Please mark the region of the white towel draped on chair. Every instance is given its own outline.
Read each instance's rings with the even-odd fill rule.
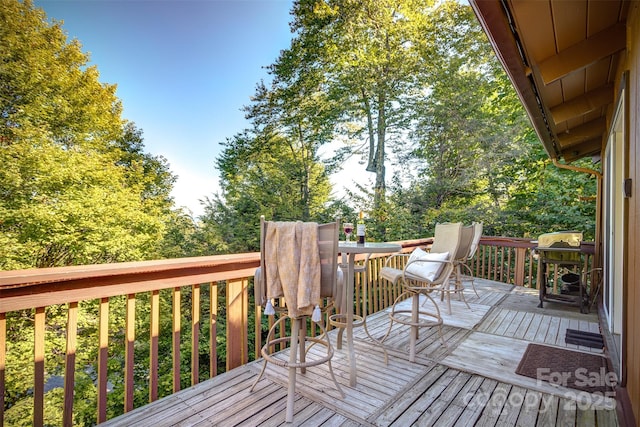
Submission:
[[[289,316],[296,318],[305,315],[311,315],[314,307],[320,299],[321,279],[320,258],[318,246],[318,236],[317,223],[305,223],[299,222],[274,222],[268,223],[265,239],[265,257],[267,298],[285,297]]]

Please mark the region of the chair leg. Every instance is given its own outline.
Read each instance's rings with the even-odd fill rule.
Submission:
[[[431,296],[429,292],[416,292],[412,290],[407,290],[397,297],[392,306],[389,314],[390,324],[386,334],[380,341],[382,344],[390,334],[394,322],[410,326],[409,347],[409,361],[415,362],[415,351],[420,327],[427,326],[431,327],[436,326],[440,340],[445,348],[449,348],[445,340],[442,330],[442,319],[439,307],[435,299]],[[406,295],[410,295],[412,299],[412,306],[410,311],[404,309],[396,311],[396,304],[405,299]],[[424,307],[429,300],[435,309],[435,313],[420,311],[420,307]],[[432,324],[422,324],[420,317],[421,314],[431,317],[435,319]],[[394,318],[397,313],[406,313],[410,315],[411,320],[406,321]],[[420,305],[420,295],[425,295],[425,301]]]
[[[301,319],[296,319],[296,322],[299,322],[298,341],[300,355],[299,360],[300,358],[300,363],[305,363],[306,359],[306,352],[307,350],[305,346],[306,328],[306,322],[304,318],[299,318]],[[306,367],[300,368],[302,374],[306,374]]]
[[[387,331],[383,337],[378,341],[382,344],[383,344],[390,334],[391,331],[394,323],[394,320],[393,315],[395,310],[395,306],[398,302],[402,300],[403,298],[407,293],[406,291],[398,295],[398,296],[391,306],[391,310],[389,314],[390,323]]]
[[[434,306],[434,307],[436,311],[436,318],[442,320],[442,319],[439,307],[435,300],[433,299],[429,293],[425,293],[422,295],[425,295],[427,301],[430,300]],[[439,336],[444,346],[448,349],[448,345],[444,339],[444,336],[442,332],[442,322],[441,320],[437,326]],[[424,302],[423,305],[424,307]]]
[[[388,365],[388,354],[382,342],[378,340],[371,335],[368,330],[367,324],[368,304],[368,290],[369,282],[368,277],[368,273],[365,269],[362,291],[362,307],[361,311],[362,319],[362,323],[366,336],[381,347],[383,351],[384,355],[385,365]]]
[[[336,388],[344,399],[345,395],[337,380],[335,376],[332,367],[331,360],[330,358],[327,362],[330,374]],[[327,342],[327,345],[328,351],[332,353],[333,351],[331,347],[331,343],[328,335],[327,332],[321,324],[320,326],[321,328],[324,336]]]
[[[266,371],[267,363],[268,363],[266,359],[265,359],[260,373],[253,383],[250,389],[250,393],[254,391],[255,387],[262,377],[265,371]]]
[[[276,329],[278,325],[284,322],[289,316],[281,316],[272,326],[269,331],[265,342],[266,344],[262,347],[261,353],[268,352],[268,348]],[[259,375],[251,386],[250,391],[252,392],[257,384],[265,373],[268,361],[265,357],[265,359],[261,371]]]
[[[472,309],[471,308],[467,302],[464,293],[464,288],[462,280],[462,275],[461,264],[458,264],[455,271],[456,275],[456,292],[460,291],[459,292],[459,299],[460,299],[464,302],[468,309]]]
[[[479,297],[479,295],[475,287],[473,274],[472,273],[471,269],[468,265],[464,264],[461,265],[465,268],[466,268],[469,273],[468,277],[470,278],[470,282],[473,290],[477,297]]]
[[[345,328],[339,327],[338,330],[336,341],[336,348],[338,349],[342,349],[343,335]]]
[[[286,422],[289,423],[293,422],[295,398],[295,389],[297,368],[295,367],[297,355],[299,335],[300,335],[300,319],[292,319],[291,343],[290,348],[290,356],[289,361],[290,365],[289,369],[288,388],[286,418]],[[302,345],[304,345],[303,341]]]

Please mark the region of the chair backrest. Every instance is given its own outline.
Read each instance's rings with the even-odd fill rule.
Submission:
[[[338,252],[340,222],[337,220],[333,222],[318,225],[318,239],[321,267],[321,297],[337,297]]]
[[[473,230],[473,237],[467,258],[469,260],[473,258],[479,246],[479,243],[482,236],[483,230],[483,224],[480,222],[472,222]]]
[[[472,242],[474,234],[473,225],[463,226],[461,229],[460,243],[454,259],[457,261],[466,261]]]
[[[434,241],[430,250],[431,253],[440,253],[449,252],[449,260],[453,260],[458,251],[458,247],[460,246],[462,230],[462,223],[458,222],[459,223],[442,223],[436,224],[434,235]]]
[[[320,259],[321,273],[321,288],[320,295],[322,298],[331,297],[336,297],[338,293],[337,279],[338,269],[338,248],[340,224],[338,219],[334,222],[318,225],[318,246]],[[260,267],[256,272],[254,279],[254,291],[256,300],[256,304],[264,306],[267,302],[266,275],[267,270],[265,266],[265,239],[267,227],[274,222],[264,220],[264,216],[260,216],[260,228],[261,232],[260,243]]]

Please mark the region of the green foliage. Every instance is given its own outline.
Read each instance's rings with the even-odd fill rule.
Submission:
[[[152,258],[157,255],[157,242],[162,239],[165,220],[171,206],[169,194],[174,179],[164,159],[143,153],[141,132],[133,124],[122,121],[120,101],[115,97],[115,86],[100,83],[97,68],[87,66],[88,59],[77,40],[68,41],[59,24],[49,24],[41,10],[35,9],[29,1],[2,0],[0,35],[0,149],[0,181],[1,185],[0,214],[0,269],[9,269],[112,262]]]
[[[430,1],[412,0],[397,1],[377,0],[358,1],[350,0],[316,1],[296,1],[293,11],[294,18],[292,27],[298,35],[289,54],[313,58],[315,67],[323,73],[328,96],[341,111],[332,117],[335,137],[339,137],[347,143],[337,154],[336,161],[353,154],[366,158],[366,171],[375,173],[374,206],[375,213],[385,201],[386,183],[385,163],[389,156],[387,144],[392,149],[402,146],[410,120],[410,100],[424,96],[419,81],[429,57],[423,53],[425,36],[430,31],[429,20]]]

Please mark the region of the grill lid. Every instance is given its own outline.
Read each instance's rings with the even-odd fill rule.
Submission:
[[[542,248],[557,247],[580,247],[583,236],[583,232],[571,231],[562,231],[543,234],[538,237],[538,247]]]

